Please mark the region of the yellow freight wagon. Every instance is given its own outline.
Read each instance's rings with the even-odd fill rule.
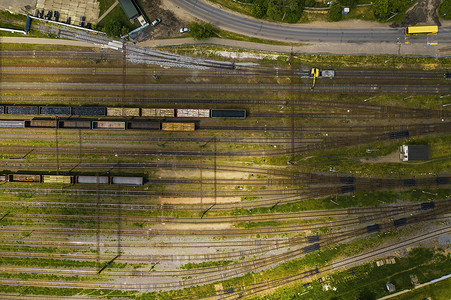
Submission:
[[[162,130],[165,131],[194,131],[195,129],[195,124],[194,122],[186,123],[181,123],[167,122],[163,122],[162,125]]]
[[[43,177],[43,181],[44,183],[61,184],[71,184],[71,180],[72,176],[53,175],[44,175]]]

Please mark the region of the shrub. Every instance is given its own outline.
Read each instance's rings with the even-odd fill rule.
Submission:
[[[277,0],[273,0],[268,3],[268,8],[266,13],[269,18],[273,20],[281,20],[283,13],[278,1]]]
[[[439,9],[439,16],[444,19],[451,19],[451,0],[444,0],[440,6]]]
[[[342,17],[342,8],[339,4],[335,4],[333,5],[332,5],[328,13],[328,20],[332,22],[340,21]]]
[[[267,1],[265,0],[255,0],[252,7],[252,15],[257,18],[263,18],[266,14],[266,12],[268,8]]]
[[[305,6],[308,7],[315,7],[316,3],[316,1],[314,0],[305,0]]]
[[[209,23],[200,24],[196,22],[192,22],[188,27],[190,31],[191,36],[195,39],[197,40],[201,40],[209,38],[213,36],[214,35],[214,31],[213,26]]]
[[[121,36],[121,33],[128,30],[122,23],[120,20],[114,20],[116,21],[110,20],[112,21],[107,22],[104,27],[103,30],[108,36],[114,36],[116,37]],[[124,29],[125,27],[125,31]]]
[[[355,7],[355,5],[356,5],[358,1],[356,0],[338,0],[338,3],[343,6],[348,7]]]
[[[410,0],[375,0],[373,6],[374,10],[374,14],[376,18],[383,21],[388,19],[391,16],[396,13],[400,12],[404,10],[408,7],[411,2]]]

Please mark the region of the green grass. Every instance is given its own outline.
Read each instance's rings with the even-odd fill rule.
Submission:
[[[192,270],[190,269],[203,268],[212,267],[225,266],[230,264],[234,261],[230,260],[224,260],[220,261],[211,261],[199,263],[188,263],[181,266],[181,269]]]
[[[104,281],[107,279],[106,278],[91,276],[77,276],[79,275],[71,276],[60,276],[49,274],[22,273],[13,273],[15,274],[7,273],[0,273],[0,278],[6,278],[11,279],[15,278],[26,281],[27,280],[38,280],[61,281]]]
[[[89,296],[95,298],[111,298],[118,297],[124,299],[131,299],[136,297],[137,291],[131,291],[123,292],[118,290],[100,289],[90,289],[68,288],[53,288],[26,286],[14,286],[0,285],[0,292],[5,293],[12,293],[24,295],[45,295],[68,296],[80,295],[83,296]]]
[[[50,266],[55,267],[78,268],[96,268],[96,262],[92,261],[81,261],[61,259],[56,260],[52,259],[32,258],[4,257],[0,257],[0,265],[5,266],[23,266],[42,267],[46,267]],[[114,262],[109,265],[109,268],[124,268],[130,264],[124,263],[120,263]],[[103,262],[104,265],[107,262]]]
[[[99,3],[99,7],[100,11],[99,13],[99,17],[103,15],[103,13],[109,9],[117,0],[97,0]],[[119,4],[118,4],[119,6],[121,5]]]
[[[97,24],[99,27],[103,27],[109,22],[119,21],[131,31],[132,30],[137,28],[137,26],[131,23],[128,18],[125,14],[121,6],[117,5],[113,10],[112,9],[108,15],[107,15]]]
[[[297,294],[305,294],[305,299],[330,299],[334,297],[337,299],[358,299],[359,295],[366,293],[372,294],[376,297],[382,297],[389,294],[385,286],[387,282],[395,283],[396,291],[413,288],[410,275],[417,276],[419,283],[424,283],[451,272],[451,256],[443,254],[440,249],[416,248],[409,252],[407,257],[396,258],[396,264],[388,264],[378,267],[373,263],[369,263],[330,275],[326,282],[332,286],[337,288],[337,292],[329,291],[324,291],[321,286],[316,281],[312,283],[314,289],[306,289],[301,285],[278,291],[266,299],[276,299],[279,297],[288,299]],[[450,289],[442,283],[441,289],[437,291],[436,295],[445,295]],[[423,299],[421,298],[412,298],[410,293],[393,299]],[[418,295],[430,295],[431,288],[426,293],[418,291]],[[433,297],[432,299],[450,299],[448,298],[437,298]]]
[[[247,36],[228,31],[227,31],[220,29],[216,29],[215,31],[218,37],[225,39],[250,42],[257,43],[272,45],[289,46],[301,46],[304,44],[296,43],[292,43],[279,41],[263,39],[254,37]]]
[[[295,54],[290,62],[294,69],[306,69],[306,66],[314,66],[326,69],[354,68],[361,69],[381,69],[381,66],[385,66],[385,61],[390,59],[391,67],[399,70],[404,69],[408,70],[415,69],[438,70],[440,71],[451,68],[451,57],[441,57],[437,59],[435,57],[419,56],[390,56],[384,55],[376,56],[328,55],[300,54]],[[197,55],[206,58],[210,58],[221,59],[213,53],[217,51],[230,51],[230,48],[218,45],[208,45],[202,46],[203,52],[201,55],[198,47],[184,45],[180,46],[171,46],[159,47],[162,51],[175,52],[182,55]],[[289,62],[287,62],[288,54],[282,54],[278,53],[249,50],[249,52],[263,54],[275,54],[280,56],[277,60],[270,59],[266,59],[259,60],[259,63],[266,66],[277,66],[283,68],[290,68]],[[233,34],[229,37],[233,40]],[[238,52],[239,48],[233,50]],[[251,37],[249,41],[253,41]]]
[[[420,288],[411,290],[404,294],[390,298],[393,300],[422,300],[429,297],[435,300],[449,300],[451,293],[451,278],[443,280],[426,286]]]

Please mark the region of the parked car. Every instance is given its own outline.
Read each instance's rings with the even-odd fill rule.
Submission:
[[[185,33],[189,32],[189,28],[182,28],[178,31],[181,33]]]
[[[154,20],[151,24],[153,27],[157,26],[160,22],[161,24],[161,18],[158,18]]]

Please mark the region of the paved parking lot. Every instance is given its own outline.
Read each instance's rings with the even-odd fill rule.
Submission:
[[[58,11],[60,15],[59,21],[66,22],[67,18],[71,16],[71,24],[75,25],[79,25],[80,17],[84,16],[86,19],[84,24],[88,23],[96,24],[99,16],[99,3],[95,0],[37,0],[36,9],[45,9],[44,15],[47,14],[47,10]]]
[[[15,13],[25,13],[24,10],[29,13],[35,12],[34,11],[36,4],[36,0],[0,0],[0,9],[6,9]]]

